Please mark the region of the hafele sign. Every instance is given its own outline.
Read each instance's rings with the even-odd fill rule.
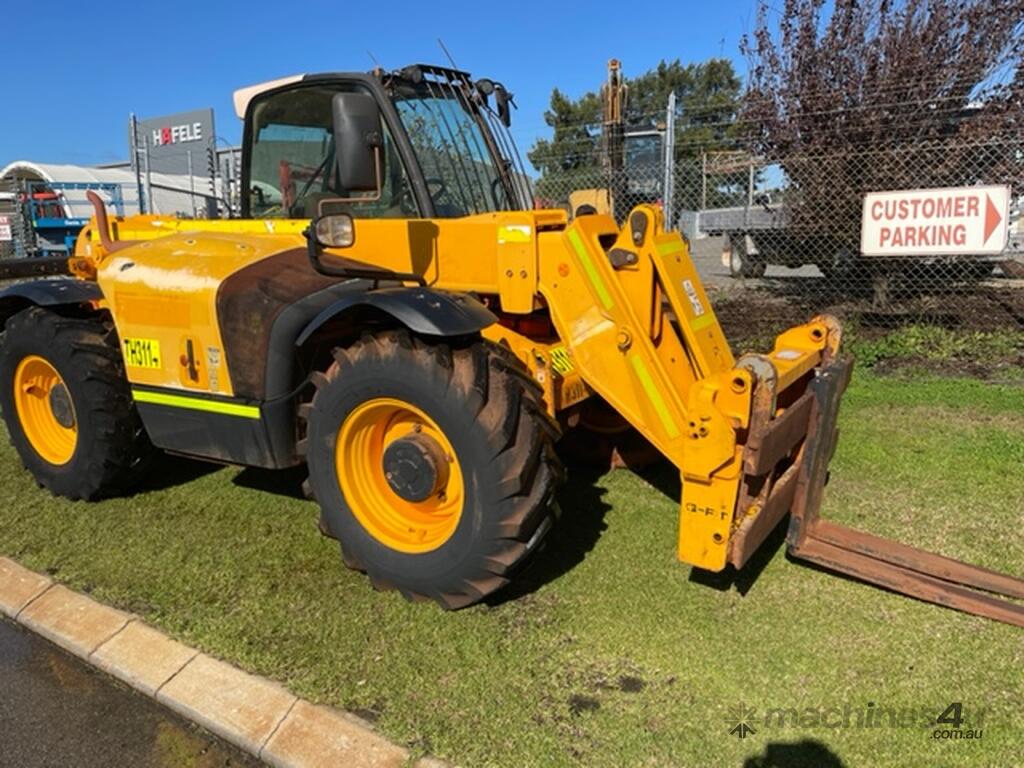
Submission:
[[[979,186],[970,187],[874,192],[865,195],[862,214],[861,251],[865,256],[909,256],[986,255],[1002,253],[1007,244],[1010,189],[1006,186]]]
[[[188,124],[166,126],[152,131],[151,146],[160,146],[190,142],[203,141],[203,125],[199,121]]]
[[[8,242],[13,240],[12,226],[11,226],[9,218],[6,216],[0,216],[0,241]]]
[[[137,145],[141,151],[148,152],[150,169],[155,172],[184,175],[189,172],[189,154],[193,175],[202,178],[208,175],[207,149],[215,146],[215,129],[212,109],[202,109],[137,121]],[[139,162],[145,164],[140,156]]]

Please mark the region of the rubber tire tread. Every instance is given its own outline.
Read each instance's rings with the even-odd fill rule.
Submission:
[[[143,426],[126,377],[116,332],[109,320],[100,317],[86,318],[65,317],[39,307],[30,307],[13,316],[7,323],[0,341],[0,403],[10,439],[25,467],[41,485],[56,495],[76,500],[89,500],[121,494],[131,489],[145,474],[155,451]],[[72,458],[64,465],[53,465],[38,455],[23,431],[13,400],[14,374],[21,359],[34,354],[48,360],[59,372],[73,402],[78,430],[78,440]]]
[[[432,600],[448,610],[470,606],[505,586],[537,548],[558,513],[553,494],[564,473],[553,446],[559,436],[557,424],[543,406],[542,391],[516,357],[499,346],[479,339],[457,345],[419,338],[402,329],[367,334],[350,346],[333,350],[334,363],[314,381],[316,388],[306,419],[309,488],[321,507],[321,528],[339,540],[345,565],[366,573],[377,589],[396,589],[409,600]],[[335,460],[336,436],[346,413],[368,398],[361,393],[372,392],[373,396],[410,398],[440,424],[444,419],[451,428],[450,437],[473,450],[456,451],[466,482],[466,506],[453,536],[436,550],[418,555],[397,552],[372,538],[353,515],[341,493]]]

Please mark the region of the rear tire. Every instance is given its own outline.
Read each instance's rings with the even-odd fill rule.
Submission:
[[[847,289],[854,286],[858,283],[864,283],[869,274],[867,267],[854,250],[846,246],[837,246],[834,251],[831,259],[817,264],[829,287],[835,289]]]
[[[39,484],[55,494],[72,499],[92,499],[125,491],[141,477],[154,450],[142,425],[125,374],[113,325],[98,318],[82,319],[65,317],[33,306],[9,319],[0,342],[0,403],[12,445]]]
[[[733,277],[750,278],[759,278],[764,276],[767,265],[766,261],[758,255],[749,253],[747,246],[747,237],[743,235],[729,236],[730,252],[730,272]]]
[[[553,447],[559,432],[542,405],[541,391],[514,357],[487,342],[475,341],[456,349],[415,338],[402,329],[369,335],[347,348],[333,350],[334,362],[325,373],[313,377],[317,390],[311,403],[302,408],[307,422],[306,450],[310,490],[322,508],[321,529],[340,541],[345,564],[366,572],[375,588],[399,590],[407,599],[432,599],[448,610],[474,604],[502,587],[537,547],[554,520],[554,491],[562,471]],[[396,457],[398,444],[410,452]]]

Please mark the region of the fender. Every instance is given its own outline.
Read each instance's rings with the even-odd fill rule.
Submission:
[[[0,292],[0,323],[5,324],[8,319],[18,312],[30,306],[50,307],[55,306],[81,305],[102,299],[103,295],[99,285],[95,282],[67,277],[42,279],[11,285]]]
[[[447,292],[418,287],[392,287],[344,296],[324,309],[305,327],[294,344],[300,347],[319,328],[331,319],[355,307],[372,307],[391,316],[415,333],[434,336],[449,337],[476,333],[498,321],[495,315],[476,299],[466,294]]]

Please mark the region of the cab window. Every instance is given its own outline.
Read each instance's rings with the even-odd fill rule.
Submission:
[[[378,199],[375,193],[355,193],[338,187],[331,113],[332,97],[342,88],[334,85],[329,87],[309,87],[295,89],[267,97],[256,104],[253,111],[253,129],[249,181],[249,215],[254,218],[311,218],[317,215],[320,201],[341,198],[357,198],[344,204],[343,209],[358,218],[414,218],[419,215],[406,173],[389,131],[384,126],[384,145],[382,153],[382,192]]]

